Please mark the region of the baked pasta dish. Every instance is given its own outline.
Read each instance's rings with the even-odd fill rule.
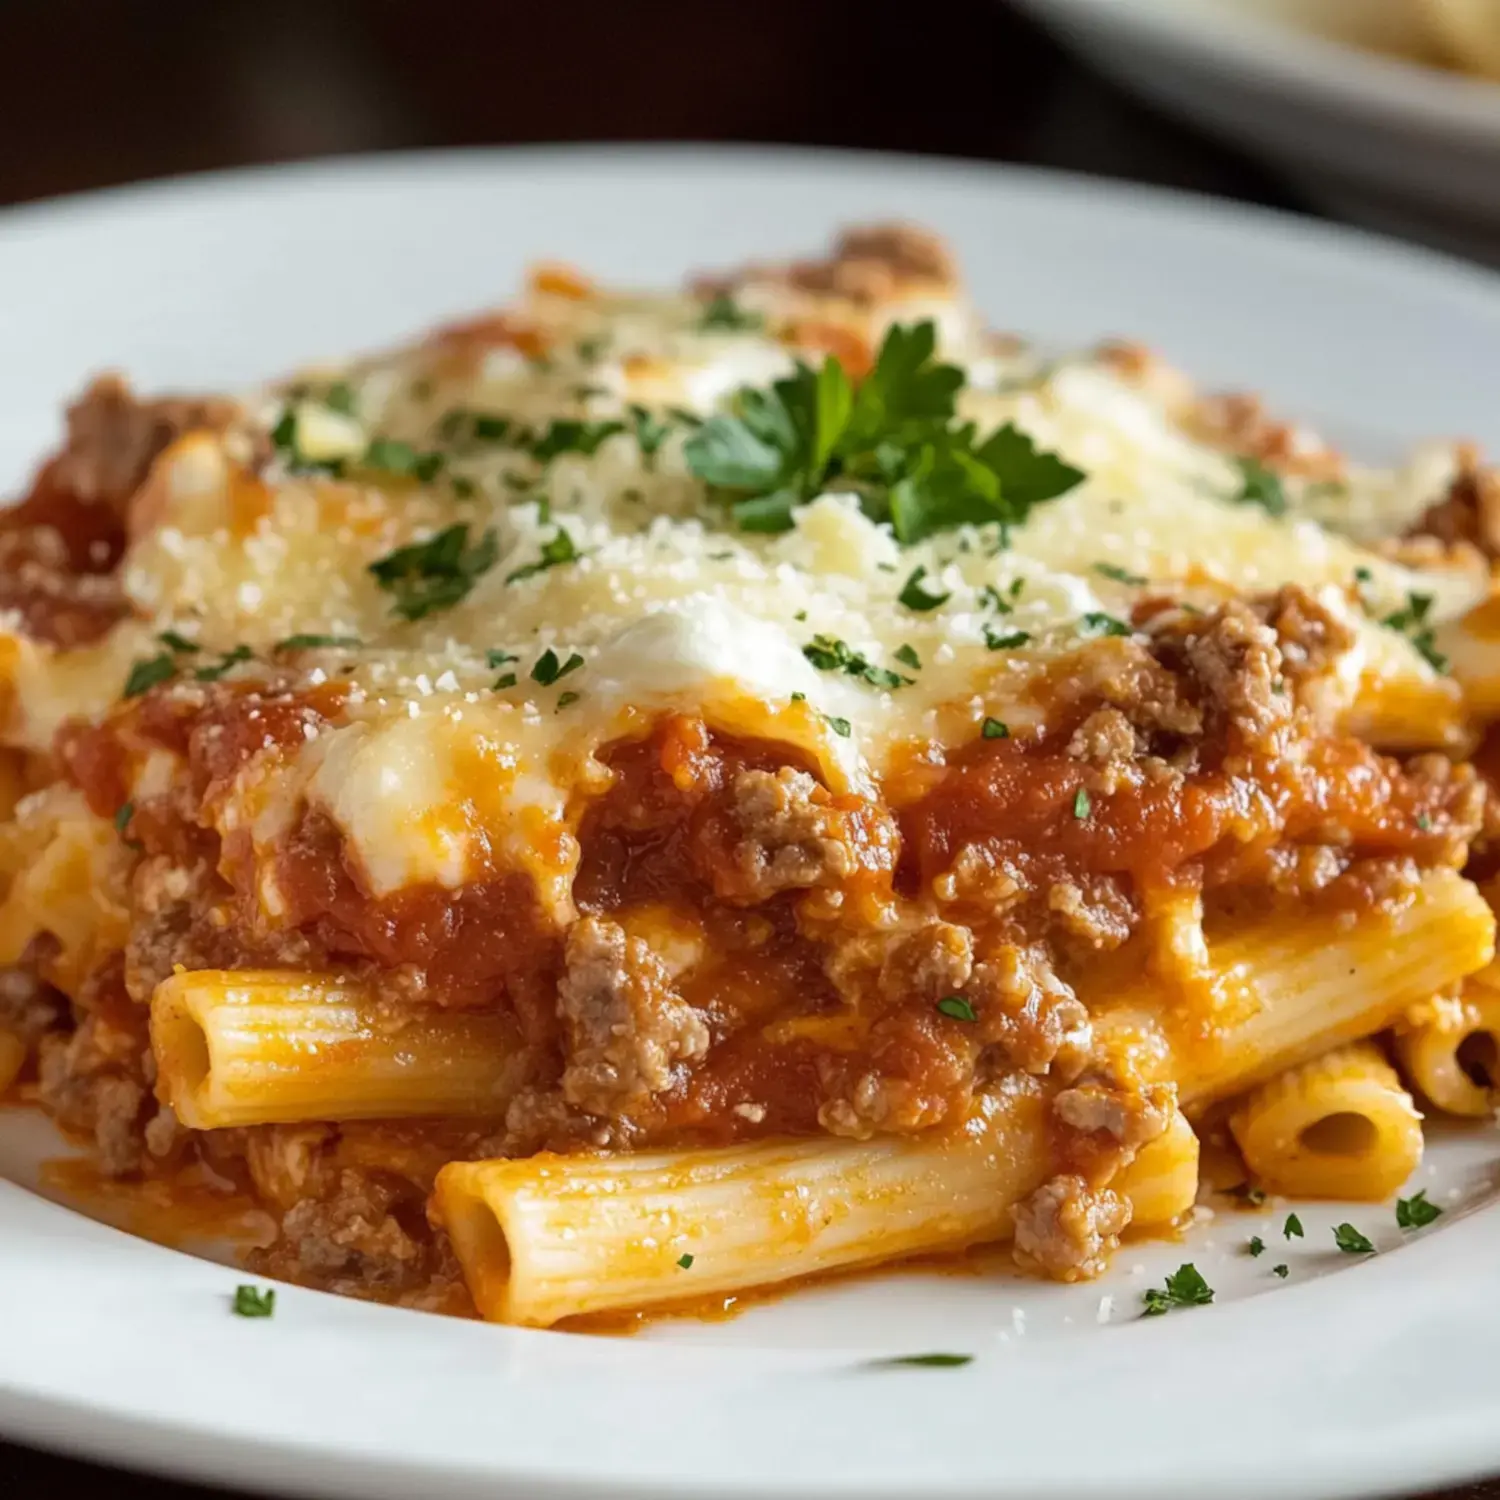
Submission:
[[[1208,396],[1139,346],[1045,352],[979,323],[942,242],[911,227],[848,230],[825,259],[751,266],[661,295],[614,291],[561,264],[537,267],[517,306],[449,326],[392,353],[314,368],[242,398],[140,396],[113,374],[90,384],[0,535],[0,691],[5,815],[0,830],[0,1083],[91,1144],[105,1176],[256,1203],[275,1228],[249,1257],[266,1276],[522,1325],[713,1298],[925,1253],[1007,1241],[1023,1273],[1071,1281],[1099,1274],[1124,1234],[1173,1226],[1200,1192],[1200,1140],[1249,1192],[1381,1200],[1419,1164],[1422,1110],[1491,1114],[1500,1006],[1487,882],[1496,860],[1485,725],[1500,712],[1492,559],[1500,552],[1500,481],[1462,444],[1431,445],[1394,470],[1366,469],[1245,397]]]

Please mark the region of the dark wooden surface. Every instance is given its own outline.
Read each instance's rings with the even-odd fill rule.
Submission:
[[[1094,79],[997,0],[930,0],[917,8],[849,0],[549,0],[41,0],[0,0],[0,204],[168,174],[345,152],[460,144],[577,140],[745,140],[857,146],[1035,163],[1185,187],[1298,210],[1296,195],[1254,165],[1140,109]],[[74,1462],[0,1443],[0,1498],[12,1500],[67,1494],[111,1500],[207,1500],[208,1490]],[[1499,1483],[1453,1491],[1444,1500],[1500,1500]]]

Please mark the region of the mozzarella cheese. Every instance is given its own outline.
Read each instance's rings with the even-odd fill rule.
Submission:
[[[620,428],[543,464],[511,442],[457,444],[437,480],[247,469],[234,437],[189,436],[161,457],[134,509],[144,519],[122,565],[136,618],[95,648],[60,654],[10,636],[10,743],[43,746],[65,714],[102,716],[117,697],[128,666],[166,628],[192,637],[205,655],[250,647],[244,674],[292,668],[308,686],[335,677],[348,691],[345,719],[251,760],[216,811],[222,833],[248,828],[262,868],[261,907],[272,922],[286,910],[267,855],[309,808],[333,819],[373,894],[425,883],[453,889],[497,866],[528,869],[551,910],[569,912],[577,793],[609,784],[598,749],[670,710],[700,714],[718,728],[799,745],[836,789],[874,790],[897,748],[916,739],[951,744],[973,738],[986,716],[1023,724],[1037,715],[1026,690],[1040,670],[1083,648],[1100,616],[1128,617],[1138,574],[1198,602],[1300,582],[1359,629],[1359,647],[1342,663],[1343,707],[1383,697],[1405,705],[1386,727],[1411,743],[1441,742],[1459,699],[1397,632],[1374,623],[1416,591],[1432,594],[1434,620],[1462,614],[1488,586],[1462,567],[1416,573],[1373,553],[1304,512],[1281,519],[1235,499],[1243,478],[1232,459],[1192,437],[1157,386],[1100,357],[996,356],[958,296],[922,289],[868,312],[867,333],[898,317],[933,316],[946,353],[982,375],[964,394],[965,414],[986,428],[1012,421],[1089,476],[1002,539],[995,528],[961,528],[905,549],[848,494],[827,494],[796,510],[793,530],[779,536],[741,532],[688,469],[682,447],[692,425],[744,384],[765,384],[790,368],[787,345],[763,332],[704,330],[697,300],[538,293],[523,312],[559,352],[545,365],[492,343],[475,352],[458,336],[304,379],[290,405],[276,392],[247,402],[265,430],[290,408],[301,458],[323,466],[363,452],[373,437],[428,450],[447,413],[491,413],[540,432],[553,417]],[[369,565],[460,524],[472,549],[490,532],[497,558],[459,602],[408,622]],[[1452,468],[1430,452],[1401,476],[1361,476],[1353,530],[1367,534],[1383,494],[1409,508],[1435,499]],[[892,688],[850,671],[818,670],[803,649],[822,638],[841,643]],[[742,304],[773,322],[785,290],[773,277],[744,283]],[[287,654],[277,644],[307,634],[359,642]],[[918,567],[931,608],[904,605],[901,594]],[[353,398],[332,411],[315,393],[336,379]],[[667,427],[658,443],[641,440],[645,408]]]

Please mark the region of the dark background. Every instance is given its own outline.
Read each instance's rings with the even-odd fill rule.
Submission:
[[[864,0],[326,0],[0,0],[0,202],[16,202],[169,174],[354,151],[569,140],[734,140],[864,147],[1041,164],[1201,190],[1291,209],[1305,208],[1292,191],[1246,160],[1148,113],[1093,78],[997,0],[928,0],[916,6]],[[0,1496],[14,1500],[64,1493],[118,1500],[201,1500],[206,1491],[43,1456],[0,1442]],[[1500,1500],[1498,1484],[1457,1492],[1448,1500]]]

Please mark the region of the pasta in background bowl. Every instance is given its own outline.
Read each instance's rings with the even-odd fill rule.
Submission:
[[[1495,11],[1484,0],[1185,0],[1014,0],[1107,75],[1166,109],[1266,159],[1320,205],[1335,213],[1419,240],[1495,260],[1500,250],[1500,87],[1483,74],[1493,71]]]

